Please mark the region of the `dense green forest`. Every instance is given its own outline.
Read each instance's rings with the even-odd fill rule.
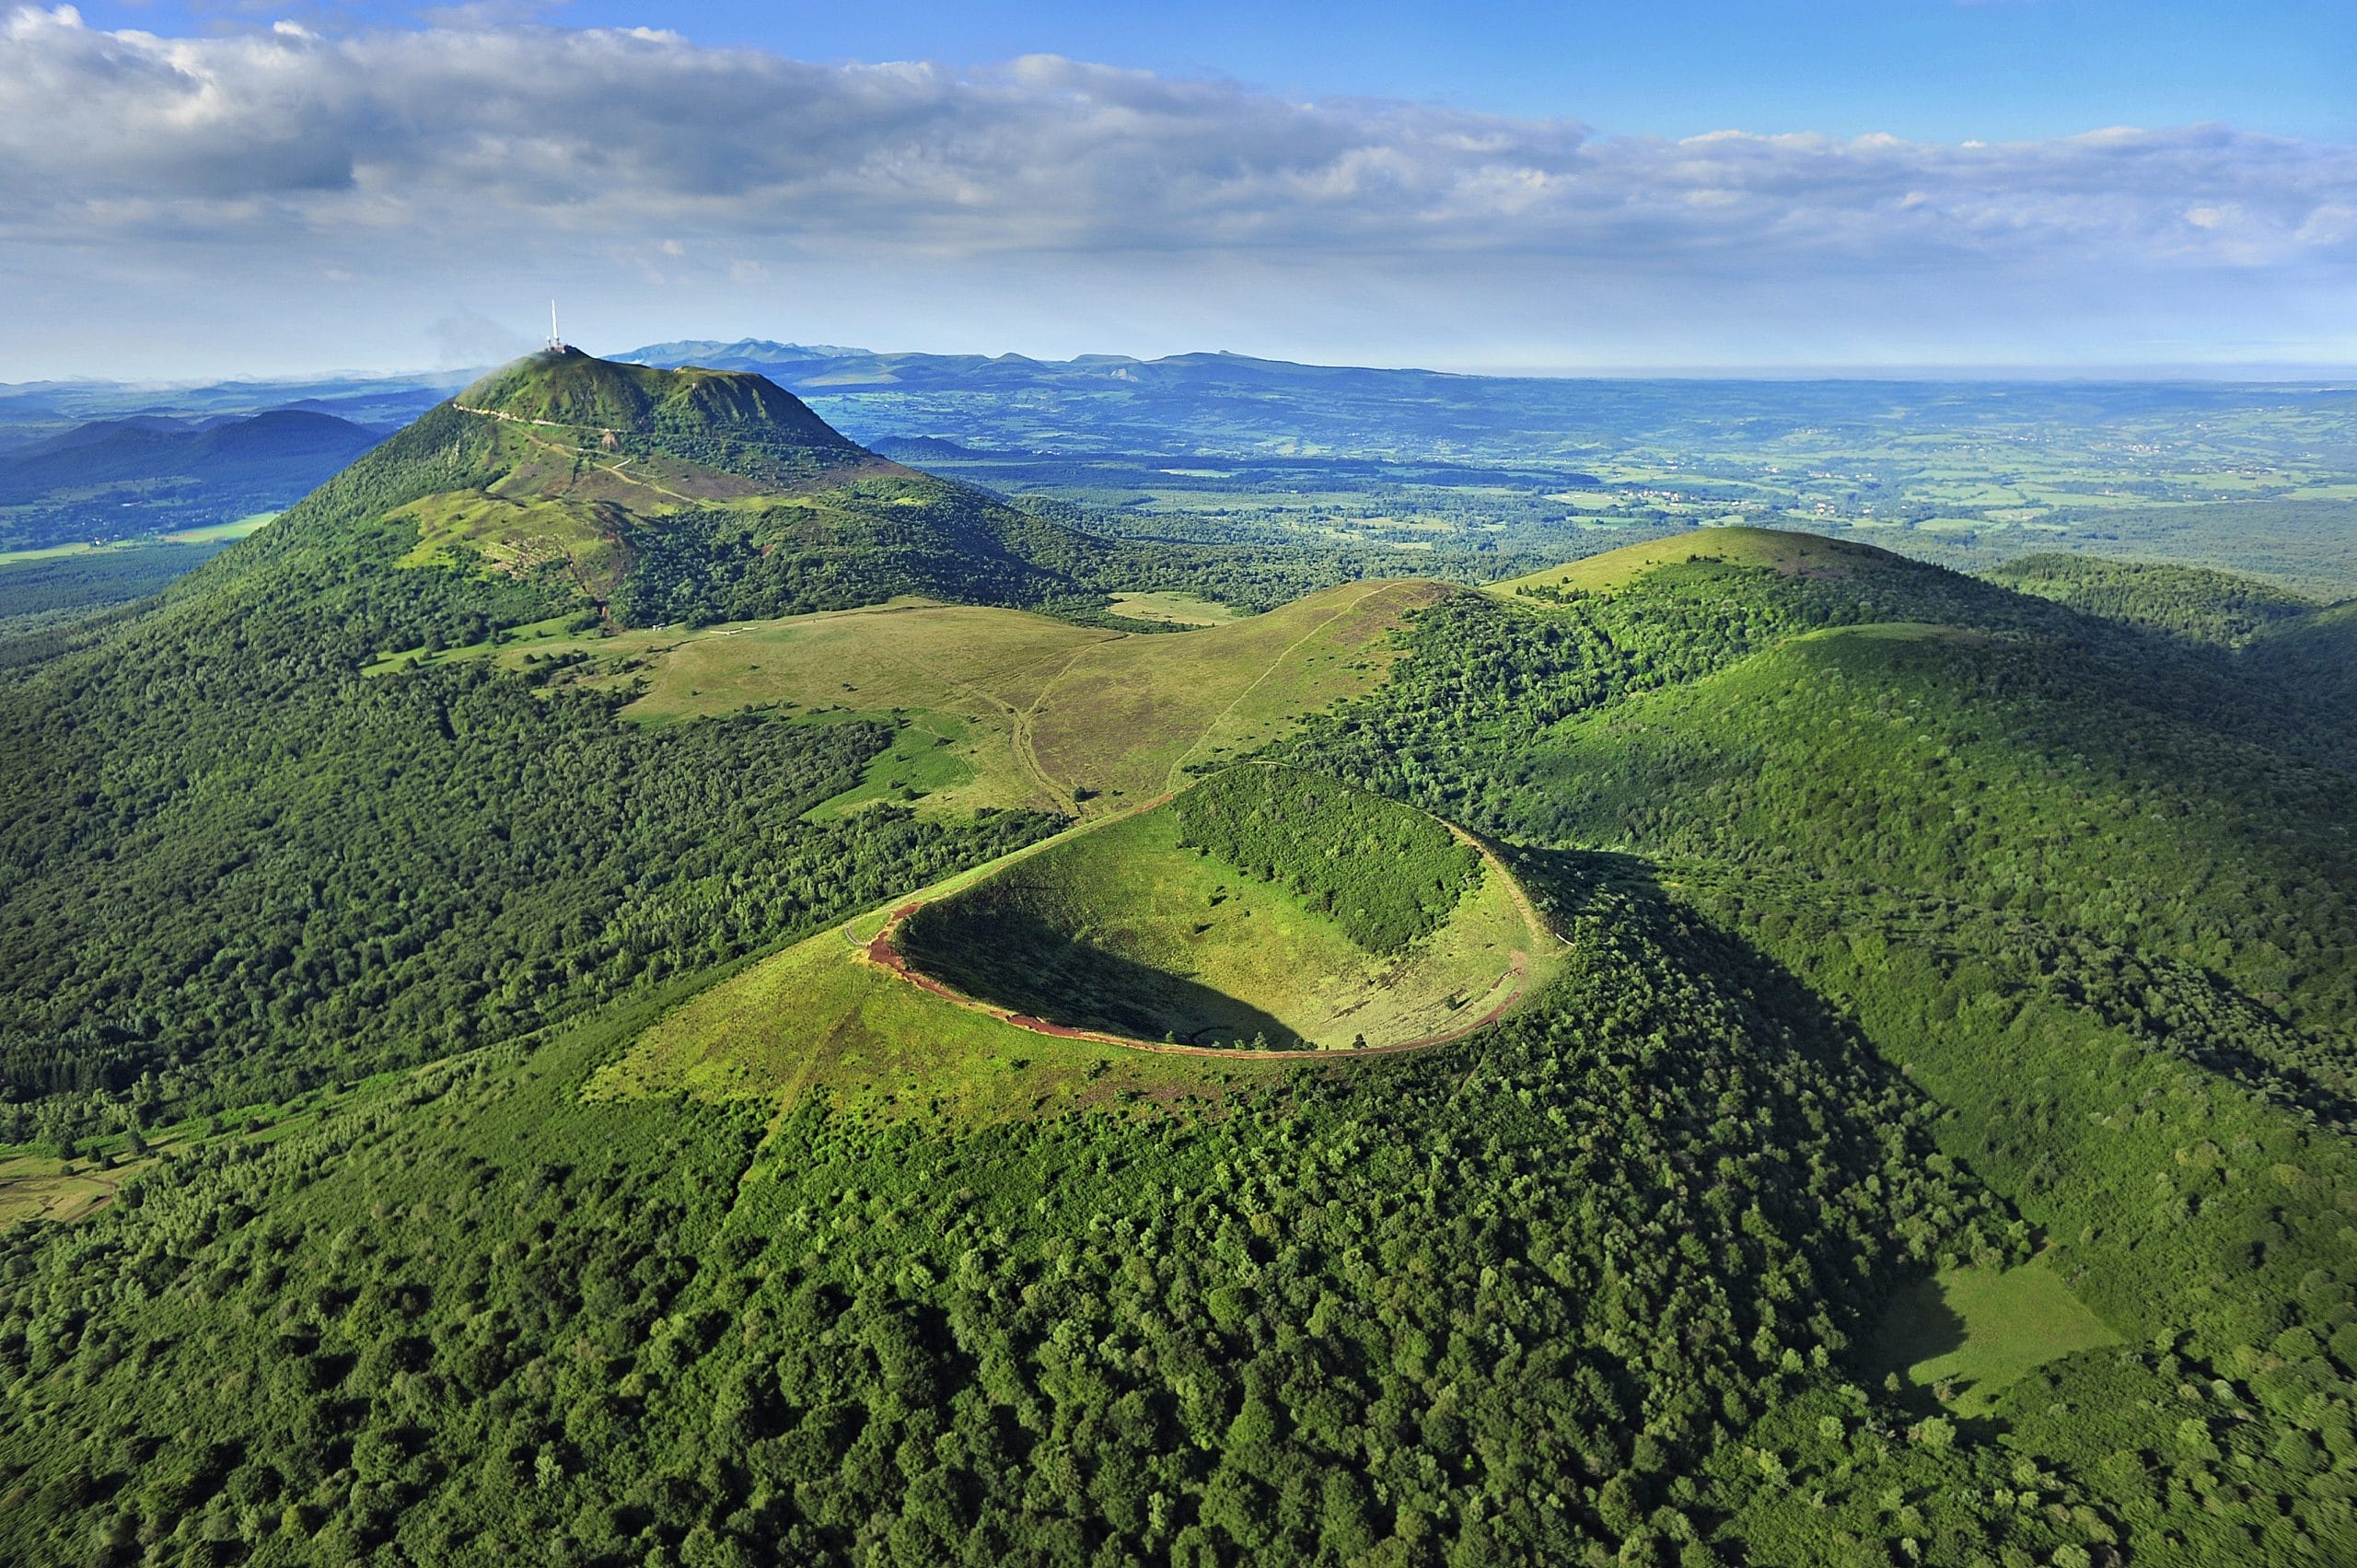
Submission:
[[[1444,922],[1481,870],[1479,854],[1429,817],[1296,770],[1271,766],[1226,769],[1180,795],[1173,803],[1182,831],[1181,842],[1262,880],[1285,887],[1338,922],[1351,937],[1371,952],[1395,953]]]
[[[2257,1565],[2357,1559],[2356,726],[2334,695],[2348,619],[2206,576],[2042,566],[2014,588],[1846,546],[1777,571],[1708,546],[1602,588],[1453,593],[1416,617],[1384,682],[1269,748],[1264,767],[1216,775],[1188,832],[1204,850],[1366,915],[1370,941],[1411,943],[1470,854],[1411,804],[1497,841],[1564,944],[1562,975],[1501,1022],[1454,1044],[1382,1059],[1200,1066],[1184,1091],[993,1117],[802,1092],[586,1098],[583,1086],[670,1005],[782,943],[1041,837],[1051,818],[819,812],[895,740],[888,722],[772,712],[633,727],[604,696],[469,662],[363,675],[387,649],[466,645],[554,616],[752,612],[893,595],[919,570],[972,598],[1092,614],[1109,587],[1275,586],[1331,565],[1088,537],[919,477],[877,476],[757,388],[644,376],[511,387],[517,416],[593,420],[617,441],[567,471],[589,484],[626,456],[834,494],[807,546],[761,552],[768,501],[672,511],[677,554],[635,546],[604,605],[545,558],[420,565],[417,502],[517,472],[508,424],[446,405],[160,598],[42,639],[0,692],[0,1139],[119,1183],[95,1213],[0,1235],[0,1557],[27,1563],[994,1563]],[[1933,1273],[2030,1267],[2092,1315],[2106,1342],[2041,1360],[1979,1404],[1875,1363],[1887,1307]],[[941,552],[979,529],[1005,548],[961,578]]]
[[[2230,647],[2240,647],[2265,633],[2297,621],[2318,607],[2312,601],[2270,584],[2212,569],[2045,553],[2014,560],[1989,575],[1997,581],[2098,616],[2159,629]]]
[[[52,627],[92,610],[151,596],[218,552],[219,545],[157,544],[0,563],[0,651],[20,645],[25,633]]]
[[[1938,1141],[2014,1203],[2088,1302],[2145,1351],[2079,1357],[2005,1396],[2006,1443],[2141,1518],[2137,1561],[2328,1562],[2357,1549],[2347,1504],[2357,1330],[2350,1025],[2357,1011],[2357,883],[2345,826],[2357,816],[2345,726],[2295,734],[2270,668],[2179,646],[2176,636],[2044,614],[2022,599],[1912,564],[1815,582],[1699,562],[1660,569],[1639,591],[1508,605],[1465,597],[1427,612],[1411,634],[1417,649],[1381,692],[1332,716],[1290,755],[1513,838],[1624,852],[1632,876],[1752,943],[1844,1015],[1943,1105]]]
[[[429,667],[389,682],[362,675],[384,649],[477,644],[512,626],[579,609],[579,589],[559,575],[408,567],[420,533],[409,504],[499,471],[503,425],[444,404],[144,610],[25,641],[23,672],[0,699],[0,751],[22,761],[0,779],[0,1139],[108,1132],[132,1118],[215,1109],[507,1038],[602,1000],[737,955],[1047,831],[1050,819],[1015,812],[960,826],[889,810],[806,821],[807,808],[851,787],[894,738],[879,722],[803,724],[789,713],[645,732],[613,717],[624,693],[534,693],[524,679],[467,666]],[[1083,612],[1104,594],[1069,586],[1085,572],[1116,587],[1227,585],[1231,552],[1096,559],[1086,538],[914,475],[877,503],[900,535],[873,575],[801,576],[744,610],[873,602],[918,587],[987,603],[1023,599],[1026,583],[1049,582]],[[954,518],[998,517],[1047,563],[1004,575],[959,542]],[[809,439],[833,457],[858,449],[787,426],[783,435],[698,448],[756,470],[784,463]],[[721,597],[763,578],[704,558],[692,581]]]
[[[646,734],[615,721],[610,699],[535,695],[522,681],[458,666],[377,682],[358,673],[381,647],[471,641],[562,605],[535,584],[393,566],[412,534],[377,518],[464,455],[478,428],[448,409],[427,417],[273,526],[194,575],[110,635],[29,668],[0,704],[0,749],[23,761],[2,779],[0,958],[11,978],[0,1013],[0,1063],[19,1127],[101,1127],[133,1113],[268,1098],[393,1062],[417,1062],[508,1035],[673,972],[717,960],[1041,831],[1046,821],[1013,814],[965,828],[917,822],[895,811],[826,824],[802,821],[807,807],[849,786],[892,735],[874,723],[813,726],[773,716]]]
[[[19,1390],[9,1447],[29,1500],[0,1526],[25,1557],[131,1562],[159,1540],[165,1560],[431,1561],[494,1550],[519,1562],[1561,1562],[1596,1551],[1699,1563],[1741,1559],[1702,1540],[1750,1482],[1711,1471],[1762,1410],[1814,1389],[1843,1410],[1844,1505],[1872,1513],[1885,1485],[1935,1492],[1928,1529],[2050,1553],[2098,1546],[2120,1527],[2102,1512],[1991,1511],[1968,1499],[2003,1468],[1874,1411],[1833,1370],[1897,1268],[2022,1251],[2025,1230],[1930,1146],[1926,1107],[1821,1011],[1775,1009],[1768,970],[1656,900],[1616,892],[1576,859],[1543,867],[1579,959],[1554,1000],[1467,1051],[1294,1078],[1213,1116],[1110,1112],[966,1129],[801,1111],[763,1136],[759,1115],[669,1101],[581,1104],[579,1080],[631,1025],[627,1016],[536,1050],[481,1052],[272,1142],[192,1151],[81,1230],[11,1241],[0,1363]]]

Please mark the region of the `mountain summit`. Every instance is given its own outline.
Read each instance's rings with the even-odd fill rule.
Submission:
[[[465,389],[454,401],[465,411],[534,424],[646,435],[733,435],[770,444],[792,443],[856,459],[867,454],[827,424],[796,398],[760,373],[687,367],[669,370],[603,360],[570,347],[539,353],[503,367]]]
[[[1084,582],[1110,546],[1025,515],[985,494],[881,458],[835,431],[797,399],[760,374],[618,364],[564,348],[533,354],[475,382],[331,480],[272,529],[272,542],[223,570],[263,571],[294,556],[318,554],[339,580],[369,582],[371,604],[389,607],[383,652],[585,610],[612,626],[695,623],[865,606],[905,595],[1026,608],[1088,609],[1106,600]]]

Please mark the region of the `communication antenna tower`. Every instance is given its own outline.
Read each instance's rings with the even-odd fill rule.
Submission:
[[[552,352],[562,352],[565,346],[558,329],[557,306],[553,297],[551,302],[551,331],[547,344],[548,349]]]

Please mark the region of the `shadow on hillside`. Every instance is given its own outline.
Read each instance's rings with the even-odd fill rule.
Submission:
[[[1562,917],[1587,913],[1600,900],[1611,894],[1658,902],[1666,898],[1653,863],[1638,855],[1601,850],[1518,849],[1512,853],[1511,865],[1525,883],[1540,882],[1552,900],[1554,912]]]
[[[1909,1369],[1963,1349],[1968,1338],[1968,1321],[1950,1305],[1937,1280],[1919,1277],[1899,1286],[1885,1310],[1878,1331],[1859,1358],[1858,1366],[1877,1389],[1887,1388],[1886,1379],[1896,1374],[1901,1386],[1895,1397],[1903,1408],[1918,1417],[1951,1412],[1937,1396],[1934,1385],[1916,1382]],[[1952,1394],[1961,1393],[1972,1386],[1969,1378],[1944,1379]]]
[[[1266,1011],[1188,977],[1156,968],[1074,936],[1032,912],[999,908],[965,910],[936,904],[921,912],[902,930],[900,947],[913,967],[976,998],[1056,1024],[1121,1034],[1139,1039],[1210,1045],[1283,1047],[1298,1040],[1294,1029]]]
[[[1891,1091],[1920,1101],[1925,1098],[1840,1010],[1777,958],[1662,884],[1658,866],[1639,856],[1596,850],[1514,850],[1510,864],[1561,930],[1582,919],[1640,925],[1654,935],[1689,975],[1706,979],[1740,1009],[1747,1029],[1770,1049],[1785,1044],[1819,1065],[1821,1087],[1849,1080],[1873,1100]],[[1910,1383],[1906,1368],[1956,1351],[1966,1343],[1967,1327],[1932,1278],[1886,1256],[1860,1288],[1834,1305],[1850,1310],[1848,1371],[1912,1416],[1946,1415],[1967,1436],[1989,1437],[2003,1429],[1992,1417],[1960,1419],[1932,1388]],[[1873,1167],[1880,1130],[1870,1110],[1853,1108],[1845,1114],[1856,1156],[1855,1179]],[[1912,1156],[1925,1160],[1935,1151],[1927,1140],[1910,1138]],[[1895,1370],[1900,1375],[1900,1392],[1885,1393],[1885,1378]],[[1961,1378],[1947,1389],[1953,1397],[1970,1386]]]

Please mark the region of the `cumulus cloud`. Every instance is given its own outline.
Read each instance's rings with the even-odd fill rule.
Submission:
[[[1296,102],[1224,80],[1179,80],[1042,55],[967,69],[927,64],[821,65],[644,30],[566,30],[478,13],[431,29],[325,37],[291,26],[194,39],[98,30],[62,7],[13,11],[0,26],[0,245],[186,247],[262,244],[428,259],[526,233],[691,267],[745,281],[782,259],[1249,258],[1255,264],[1352,269],[1507,268],[1593,277],[1643,268],[1662,279],[1762,275],[2092,269],[2345,271],[2357,256],[2357,149],[2204,125],[2000,145],[1724,133],[1682,139],[1598,136],[1573,120],[1524,120],[1390,100]]]
[[[98,31],[62,9],[16,11],[0,35],[0,192],[12,228],[200,221],[457,226],[494,215],[598,227],[711,224],[822,242],[1022,250],[1263,246],[1402,250],[1735,244],[1844,250],[1886,244],[1967,252],[2018,243],[2234,260],[2338,243],[2311,220],[2357,196],[2357,152],[2202,127],[1991,146],[1728,133],[1680,140],[1597,139],[1574,122],[1518,120],[1398,102],[1295,103],[1222,81],[1179,81],[1042,55],[962,72],[933,64],[815,65],[753,52],[703,49],[668,32],[493,27],[319,37],[297,27],[192,40]]]

